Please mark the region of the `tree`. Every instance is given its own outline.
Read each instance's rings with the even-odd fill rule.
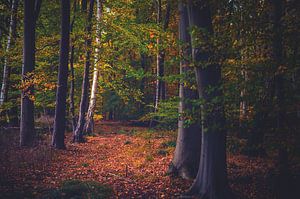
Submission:
[[[197,195],[201,198],[215,199],[226,198],[231,198],[227,178],[226,149],[226,135],[224,127],[225,121],[224,111],[222,99],[222,93],[220,89],[221,81],[221,68],[218,63],[214,63],[212,59],[213,53],[213,47],[209,40],[213,33],[210,7],[207,1],[198,0],[193,2],[192,0],[188,2],[188,10],[190,29],[191,27],[192,50],[193,60],[196,67],[195,70],[199,97],[203,102],[201,106],[202,142],[201,147],[200,160],[198,172],[195,180],[187,194],[188,195]]]
[[[285,81],[284,72],[281,70],[284,64],[283,53],[284,55],[283,48],[284,50],[283,41],[283,21],[285,6],[284,0],[271,0],[270,2],[271,4],[270,15],[273,33],[272,38],[271,58],[274,66],[275,72],[274,76],[275,108],[275,131],[278,135],[279,142],[278,147],[278,164],[277,164],[279,175],[276,182],[277,184],[277,194],[276,194],[279,199],[288,198],[296,198],[293,195],[293,190],[291,190],[292,184],[292,177],[289,168],[289,164],[288,151],[286,145],[287,145],[286,124],[286,118],[287,116],[285,108]]]
[[[8,52],[13,45],[16,38],[17,18],[17,13],[19,1],[18,0],[14,0],[12,1],[11,12],[9,29],[9,33],[7,39],[6,52]],[[0,95],[0,105],[4,105],[2,104],[7,101],[7,97],[9,86],[10,67],[8,62],[9,62],[8,58],[6,55],[4,62],[3,74],[2,85]]]
[[[201,130],[200,126],[195,122],[189,123],[188,119],[188,114],[191,114],[193,108],[191,102],[193,99],[197,99],[197,91],[190,89],[188,85],[182,80],[180,84],[179,95],[180,99],[179,108],[179,113],[180,115],[178,123],[178,134],[175,152],[168,173],[175,174],[180,176],[186,179],[192,179],[196,177],[199,165],[201,142]],[[180,74],[185,77],[189,76],[192,71],[191,63],[190,59],[191,53],[191,43],[190,36],[188,30],[189,25],[188,14],[186,5],[181,2],[179,4],[179,12],[180,16],[179,27],[179,38],[181,43],[182,41],[180,54],[181,58],[180,67]]]
[[[98,84],[99,74],[100,73],[98,68],[99,56],[99,50],[101,33],[100,26],[102,14],[102,2],[101,0],[97,0],[97,13],[96,17],[97,21],[96,36],[96,40],[95,57],[94,67],[93,76],[92,87],[91,92],[89,106],[88,110],[85,124],[84,129],[84,133],[92,133],[94,130],[94,118],[93,120],[96,103],[96,97]]]
[[[83,134],[84,127],[86,114],[86,111],[88,103],[88,99],[89,81],[90,62],[91,50],[91,43],[92,39],[91,38],[92,20],[94,3],[94,0],[90,0],[88,15],[87,20],[87,26],[86,28],[87,38],[85,42],[86,50],[85,60],[84,75],[82,83],[82,90],[81,99],[80,103],[79,116],[76,129],[74,133],[74,142],[82,142],[84,141]]]
[[[34,92],[34,86],[32,82],[33,78],[33,73],[35,66],[35,28],[37,19],[41,4],[41,0],[34,0],[36,1],[28,0],[24,0],[24,25],[23,56],[22,77],[22,81],[24,88],[22,89],[21,102],[21,114],[20,119],[21,117],[20,126],[20,146],[32,146],[35,134],[34,121],[34,100],[33,96]]]
[[[157,78],[156,83],[155,105],[155,112],[158,108],[158,105],[160,100],[165,100],[166,96],[166,89],[165,82],[162,78],[164,77],[164,66],[165,52],[162,48],[162,41],[158,35],[157,42],[157,48],[156,65],[156,69],[157,75],[156,73]],[[168,27],[169,23],[170,14],[171,6],[170,1],[168,0],[166,9],[166,13],[163,24],[162,23],[162,5],[161,0],[157,0],[157,23],[160,28],[161,28],[164,33]]]
[[[81,3],[81,9],[84,13],[87,9],[88,0],[82,0]]]
[[[11,11],[9,27],[9,32],[7,38],[7,44],[5,50],[7,54],[13,46],[14,46],[17,35],[17,13],[19,2],[18,0],[15,0],[11,2]],[[2,84],[0,92],[0,106],[1,106],[6,102],[8,101],[8,94],[10,81],[11,68],[10,64],[11,64],[9,59],[8,56],[5,56],[4,60],[3,75]],[[0,112],[0,117],[1,115],[5,117],[6,117],[6,113],[9,117],[9,123],[12,125],[18,125],[17,112],[18,111],[15,111],[16,107],[12,107],[14,108],[10,108],[10,110]],[[11,112],[15,112],[14,117],[11,117]]]
[[[68,69],[69,49],[70,17],[70,0],[61,0],[61,32],[60,49],[60,53],[58,77],[58,82],[56,98],[55,119],[54,124],[54,128],[52,140],[52,145],[56,148],[61,149],[65,149],[64,138],[65,129],[66,125],[66,103],[67,91]]]
[[[75,82],[74,64],[74,60],[75,54],[74,56],[75,46],[74,42],[75,44],[76,37],[72,39],[71,38],[70,61],[70,73],[71,73],[70,94],[69,98],[70,102],[70,111],[72,123],[72,131],[75,132],[76,128],[76,122],[75,109],[74,100]],[[75,0],[73,4],[73,15],[72,20],[70,26],[70,33],[74,32],[73,31],[75,20],[77,8],[77,1]]]

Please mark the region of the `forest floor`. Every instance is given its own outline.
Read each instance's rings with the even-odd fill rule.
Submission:
[[[112,122],[113,121],[102,122],[97,124],[95,135],[87,137],[87,142],[82,144],[75,144],[71,142],[72,138],[71,132],[67,134],[66,144],[67,150],[54,150],[49,145],[50,135],[40,135],[40,140],[38,145],[32,149],[18,147],[18,132],[3,132],[0,147],[1,152],[0,175],[0,198],[40,198],[47,190],[60,187],[63,182],[67,180],[76,179],[84,181],[96,181],[110,186],[113,190],[113,198],[177,198],[182,193],[190,187],[191,181],[165,175],[172,158],[176,137],[175,132],[165,131],[156,131],[143,127],[132,126],[128,123]],[[229,183],[234,193],[240,198],[272,198],[266,177],[274,165],[271,160],[259,158],[252,158],[241,155],[233,155],[228,153],[228,165]]]

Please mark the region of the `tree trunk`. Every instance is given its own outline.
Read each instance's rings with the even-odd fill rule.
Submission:
[[[99,23],[101,22],[102,10],[102,4],[101,0],[97,0],[97,13],[96,20],[97,18],[96,38],[95,58],[93,77],[93,79],[91,93],[88,111],[85,125],[84,129],[84,133],[93,133],[94,131],[94,118],[93,120],[94,114],[96,103],[96,98],[98,83],[99,71],[98,67],[99,57],[99,50],[101,34],[100,27]]]
[[[284,105],[285,94],[284,85],[284,73],[282,72],[283,60],[283,26],[282,22],[284,15],[284,8],[285,4],[283,0],[271,0],[271,22],[273,26],[272,51],[272,59],[276,70],[275,75],[275,101],[276,119],[275,123],[276,127],[275,131],[277,134],[279,142],[278,147],[278,163],[277,163],[279,175],[276,183],[277,185],[277,192],[276,196],[280,199],[288,198],[292,198],[296,197],[291,195],[294,190],[291,190],[292,185],[291,184],[292,178],[291,174],[289,170],[289,162],[287,146],[287,137],[285,125],[286,111]]]
[[[81,0],[81,9],[84,13],[87,9],[87,6],[88,0]]]
[[[160,88],[161,90],[161,85],[160,74],[161,58],[161,54],[159,49],[160,47],[160,40],[159,35],[156,42],[157,46],[157,50],[156,63],[156,77],[157,75],[156,84],[155,101],[155,109],[154,111],[156,112],[158,108],[159,101],[161,97],[160,95],[161,93]],[[159,27],[161,23],[161,4],[161,0],[157,0],[157,23]]]
[[[260,105],[256,108],[257,110],[254,116],[253,121],[253,126],[251,129],[249,137],[247,140],[246,146],[246,150],[244,152],[246,155],[254,157],[263,156],[267,155],[266,154],[265,148],[263,146],[265,131],[266,130],[264,127],[266,120],[268,116],[268,112],[266,110],[262,110],[266,107],[269,106],[270,100],[269,91],[268,94],[262,101]],[[267,90],[268,88],[270,86],[267,86]]]
[[[24,32],[23,55],[22,78],[22,82],[28,81],[32,81],[32,73],[35,67],[35,26],[41,3],[41,0],[32,1],[34,0],[24,0]],[[34,88],[33,83],[22,90],[21,98],[20,135],[20,146],[32,146],[35,134],[34,121],[34,103],[33,99],[31,99],[34,94]]]
[[[157,55],[156,59],[157,71],[156,77],[157,75],[156,85],[155,104],[155,111],[157,111],[159,102],[161,100],[165,100],[166,98],[166,90],[165,81],[161,79],[163,78],[165,73],[164,70],[164,66],[165,52],[162,48],[162,42],[160,36],[158,36],[157,41]],[[162,26],[162,9],[161,0],[157,0],[157,22],[158,26]],[[164,21],[162,28],[165,32],[168,27],[170,15],[170,1],[167,2],[166,15]]]
[[[90,61],[91,49],[91,38],[92,20],[94,1],[95,0],[90,0],[89,10],[88,15],[87,22],[87,26],[86,30],[88,38],[87,38],[85,43],[86,49],[86,58],[84,72],[84,76],[82,84],[82,89],[81,100],[80,105],[79,116],[76,129],[74,133],[74,142],[84,142],[83,132],[84,128],[86,113],[86,111],[88,103],[88,99],[89,81]]]
[[[70,62],[71,84],[70,82],[70,97],[69,95],[70,101],[70,109],[72,124],[72,132],[75,132],[76,128],[76,121],[75,110],[74,99],[75,83],[74,66],[74,53],[75,47],[74,42],[75,44],[75,37],[74,39],[71,43]],[[77,1],[75,0],[73,6],[73,12],[74,12],[71,24],[70,25],[70,32],[72,32],[75,21],[77,6]]]
[[[197,195],[201,198],[216,199],[231,198],[228,184],[227,175],[226,152],[226,146],[225,119],[222,99],[222,93],[220,89],[221,81],[221,69],[219,65],[215,64],[210,64],[204,67],[199,64],[201,62],[207,62],[213,54],[210,50],[202,51],[201,46],[194,45],[195,35],[192,35],[192,51],[193,59],[196,65],[195,71],[199,96],[204,102],[201,107],[202,140],[201,149],[199,169],[198,170],[197,176],[187,195]],[[189,22],[191,28],[198,28],[198,30],[206,30],[205,34],[212,34],[212,21],[208,1],[199,0],[195,1],[190,0],[188,6]],[[214,88],[214,91],[207,91],[208,88]],[[218,98],[218,102],[212,102]],[[206,45],[210,45],[208,42]]]
[[[66,125],[66,102],[67,94],[68,68],[69,50],[70,16],[70,0],[61,0],[61,32],[60,49],[60,53],[58,77],[58,82],[56,100],[56,104],[54,124],[54,130],[52,140],[52,145],[56,148],[61,149],[65,149],[64,138],[65,129]]]
[[[144,74],[146,74],[148,66],[148,61],[147,63],[148,58],[146,54],[142,53],[140,54],[141,58],[140,62],[142,70],[143,70]],[[146,110],[145,109],[145,104],[147,103],[145,97],[144,97],[141,100],[140,104],[139,102],[139,109],[141,110],[140,113],[142,115],[144,114]],[[145,86],[146,78],[147,77],[143,76],[140,83],[140,90],[143,94],[145,96],[146,92],[145,94]]]
[[[9,30],[9,34],[7,40],[6,53],[8,53],[12,45],[13,47],[14,43],[14,42],[16,38],[17,17],[17,12],[19,0],[13,0],[12,3],[10,21]],[[7,102],[8,96],[7,97],[9,86],[10,66],[9,66],[8,62],[8,58],[7,55],[4,59],[3,77],[2,81],[2,85],[0,93],[0,106],[3,105],[4,102]]]
[[[240,99],[240,106],[239,119],[239,123],[240,133],[242,133],[245,129],[245,120],[247,119],[248,111],[248,104],[246,98],[246,93],[247,91],[244,85],[243,86],[241,89],[240,94],[241,101]],[[248,72],[246,68],[242,65],[241,73],[242,77],[242,81],[247,82],[248,80]]]
[[[18,115],[19,117],[19,107],[17,106],[14,106],[7,112],[9,125],[11,127],[19,127],[19,124],[20,126]],[[16,105],[17,105],[17,100],[15,99],[8,99],[14,102],[15,104]]]
[[[191,100],[197,98],[197,92],[184,85],[184,81],[180,83],[179,94],[180,99],[179,108],[179,113],[180,115],[178,123],[178,134],[175,152],[168,173],[177,175],[183,178],[188,179],[193,179],[196,177],[199,165],[200,156],[201,140],[201,129],[199,124],[194,123],[186,127],[185,120],[186,115],[192,112],[192,108]],[[191,54],[191,44],[190,37],[188,31],[189,24],[188,17],[187,9],[186,5],[180,2],[179,5],[180,20],[179,25],[179,38],[182,43],[181,50],[180,74],[185,77],[192,69],[189,65],[189,57]]]
[[[70,109],[72,124],[72,131],[75,132],[76,128],[76,121],[75,110],[74,99],[75,83],[74,66],[74,47],[73,43],[71,47],[70,60],[70,71],[71,75],[70,92]]]

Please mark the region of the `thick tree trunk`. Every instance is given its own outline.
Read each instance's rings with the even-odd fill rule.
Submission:
[[[35,65],[35,26],[41,3],[41,0],[32,1],[34,0],[24,0],[24,32],[23,55],[22,78],[23,82],[32,80],[32,75],[29,74],[34,71]],[[32,146],[35,134],[34,121],[34,102],[31,98],[34,93],[34,88],[33,84],[32,84],[22,90],[21,100],[20,135],[20,146]]]
[[[220,91],[221,77],[221,69],[219,65],[215,64],[211,64],[205,67],[199,65],[199,63],[208,61],[210,57],[213,53],[208,50],[205,52],[201,52],[201,46],[194,45],[195,37],[196,36],[192,35],[192,44],[193,48],[192,53],[194,61],[196,65],[196,76],[198,91],[200,99],[203,99],[204,103],[201,107],[202,140],[201,149],[200,162],[197,176],[187,195],[197,195],[201,198],[215,199],[232,198],[230,194],[227,178],[226,149],[225,118],[224,114],[222,98],[222,92]],[[190,0],[188,7],[190,28],[197,28],[201,30],[205,29],[208,33],[212,33],[212,21],[208,1],[199,0],[195,1]],[[207,88],[214,88],[214,91],[207,92]],[[217,97],[219,102],[213,102]]]
[[[64,138],[65,131],[66,125],[66,105],[67,91],[68,69],[69,49],[70,17],[70,0],[61,0],[61,31],[60,50],[60,54],[58,74],[58,84],[56,98],[55,118],[54,121],[54,130],[52,140],[52,145],[56,148],[61,149],[65,149]]]
[[[14,42],[16,38],[17,17],[17,12],[19,1],[20,0],[13,0],[12,3],[10,21],[9,30],[9,34],[7,40],[6,53],[8,53],[10,49],[14,44]],[[2,104],[7,101],[8,97],[9,81],[10,71],[10,67],[8,58],[7,55],[4,59],[3,77],[2,81],[2,85],[0,93],[0,105],[4,105]]]
[[[96,45],[97,45],[95,49],[95,61],[94,66],[93,77],[91,93],[88,111],[85,125],[84,129],[84,133],[93,133],[94,131],[94,118],[93,120],[96,103],[96,98],[98,83],[99,73],[100,73],[98,68],[99,56],[99,50],[101,34],[100,27],[99,23],[101,22],[102,10],[102,4],[101,0],[97,0],[97,13],[96,17],[97,21],[96,36]]]
[[[89,80],[90,65],[91,47],[91,38],[92,20],[94,1],[95,0],[90,0],[89,10],[88,15],[87,22],[88,24],[86,30],[88,38],[87,38],[85,43],[86,47],[86,59],[84,71],[84,76],[82,84],[82,90],[80,106],[79,112],[79,116],[76,129],[74,133],[74,142],[84,142],[83,132],[84,128],[86,113],[88,105],[88,100]]]
[[[168,173],[177,175],[183,178],[188,179],[193,179],[196,177],[199,165],[200,156],[201,140],[201,128],[199,124],[194,123],[189,126],[185,126],[185,120],[186,114],[191,114],[192,108],[191,100],[197,98],[197,92],[184,85],[184,81],[180,83],[179,94],[180,99],[179,108],[179,113],[180,115],[178,123],[178,134],[175,152]],[[191,44],[190,37],[188,31],[189,24],[188,17],[187,8],[185,4],[179,3],[180,22],[179,27],[179,40],[183,43],[181,47],[180,54],[181,55],[180,72],[181,75],[186,77],[187,75],[192,69],[189,65],[189,57],[191,54]]]
[[[296,198],[292,194],[294,190],[291,190],[292,185],[291,184],[292,178],[291,174],[289,170],[289,164],[288,151],[286,147],[287,143],[286,124],[286,111],[284,105],[285,93],[284,86],[285,82],[284,79],[284,75],[281,68],[284,63],[283,60],[283,27],[282,22],[284,15],[284,10],[285,4],[283,0],[271,0],[271,22],[273,26],[272,51],[272,58],[276,70],[275,75],[275,98],[276,122],[275,120],[276,129],[275,131],[277,134],[279,142],[278,147],[278,170],[279,174],[278,178],[276,182],[277,186],[277,190],[276,197],[280,199],[289,198]]]

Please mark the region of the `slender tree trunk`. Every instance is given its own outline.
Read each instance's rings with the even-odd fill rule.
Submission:
[[[70,110],[72,122],[72,131],[75,132],[76,128],[76,120],[75,111],[74,100],[75,82],[74,65],[74,47],[73,43],[71,47],[70,60],[70,71],[71,75],[70,92]]]
[[[299,81],[300,77],[300,67],[298,67],[298,69],[294,72],[293,79],[293,87],[296,91],[298,90],[297,95],[299,95],[300,94],[300,90],[298,88],[297,90],[297,82]],[[295,66],[296,66],[298,57],[299,44],[298,46],[299,41],[296,41],[293,48],[293,58],[292,65]],[[295,118],[300,118],[300,108],[299,106],[295,109],[297,109],[295,112]]]
[[[20,0],[13,0],[12,3],[10,21],[9,30],[9,34],[7,40],[6,53],[8,53],[10,49],[14,44],[14,42],[16,38],[17,17],[17,12],[19,1]],[[2,81],[2,85],[0,95],[0,105],[3,105],[4,102],[7,102],[8,96],[9,83],[10,69],[8,58],[7,55],[4,59],[3,77]]]
[[[240,129],[243,130],[244,130],[243,125],[244,127],[244,122],[247,116],[247,112],[248,106],[247,102],[245,98],[246,94],[246,89],[247,88],[243,87],[240,92],[241,101],[240,102],[240,118],[239,116],[240,121],[238,122],[240,122],[239,126],[240,124]],[[245,66],[242,66],[241,73],[242,77],[244,82],[247,82],[248,78],[248,73],[247,69],[243,68]]]
[[[88,0],[81,0],[81,9],[84,13],[87,9],[87,6]]]
[[[200,159],[200,162],[197,176],[187,195],[196,195],[202,198],[214,199],[233,198],[230,195],[227,177],[226,150],[226,146],[225,119],[222,101],[217,102],[213,102],[213,100],[222,98],[222,93],[220,89],[221,81],[221,69],[219,65],[215,64],[211,64],[205,67],[198,64],[201,62],[207,62],[213,53],[208,50],[201,52],[202,48],[194,43],[195,39],[195,35],[192,35],[192,53],[194,61],[196,65],[195,71],[199,96],[204,102],[201,108],[202,139]],[[190,0],[188,7],[190,28],[198,28],[201,32],[204,28],[208,33],[212,34],[212,21],[208,1],[199,0],[195,1]],[[207,88],[215,88],[213,91],[207,92]]]
[[[31,81],[33,77],[31,73],[32,73],[35,67],[35,26],[41,3],[41,0],[32,1],[34,0],[24,0],[24,34],[23,55],[22,78],[22,82],[27,81]],[[22,90],[21,101],[21,105],[20,138],[20,146],[32,146],[35,134],[34,121],[34,102],[31,98],[34,94],[34,88],[33,84],[32,84]]]
[[[276,122],[278,130],[282,130],[284,117],[283,102],[284,94],[283,79],[283,75],[281,71],[281,67],[283,63],[283,46],[282,41],[283,43],[282,34],[282,22],[281,22],[283,14],[283,1],[281,0],[271,0],[272,8],[272,14],[271,18],[273,27],[273,33],[274,35],[272,41],[273,39],[272,54],[272,59],[273,59],[276,71],[275,74],[275,93],[277,109],[277,115]]]
[[[157,75],[156,85],[155,104],[155,111],[157,111],[159,102],[161,100],[165,100],[166,98],[166,90],[165,81],[161,79],[163,78],[165,73],[164,70],[164,66],[165,52],[162,48],[162,42],[161,37],[160,39],[158,35],[157,42],[157,52],[156,63],[157,67],[156,71],[157,71],[156,77]],[[162,9],[161,0],[157,0],[157,22],[158,26],[162,26]],[[168,1],[167,4],[166,15],[164,21],[162,28],[165,32],[168,27],[170,15],[170,1]]]
[[[97,13],[96,17],[97,21],[96,36],[96,42],[95,55],[95,59],[93,75],[93,79],[91,93],[88,111],[85,125],[84,129],[84,133],[93,133],[94,131],[94,118],[93,120],[96,103],[96,98],[98,83],[99,73],[100,73],[98,68],[99,56],[99,50],[101,35],[100,27],[99,23],[101,22],[102,12],[102,4],[101,0],[96,0],[97,4]]]
[[[158,49],[162,51],[159,52],[158,62],[159,66],[159,76],[163,78],[165,75],[165,50],[163,49]],[[169,25],[170,16],[171,8],[171,1],[169,0],[167,2],[167,4],[165,18],[163,24],[163,31],[165,32],[167,29]],[[160,89],[160,96],[161,100],[165,100],[166,98],[166,82],[163,80],[161,80]],[[162,41],[161,42],[162,44]]]
[[[199,124],[194,123],[189,126],[185,126],[185,120],[186,114],[191,114],[193,106],[192,108],[191,100],[197,98],[197,92],[184,85],[184,81],[180,83],[179,94],[180,99],[179,108],[179,113],[180,115],[178,123],[178,134],[176,146],[175,153],[168,172],[171,174],[174,174],[186,179],[193,179],[196,177],[199,165],[200,156],[201,140],[201,128]],[[186,5],[180,2],[179,5],[180,20],[179,25],[179,33],[180,41],[184,44],[181,46],[181,50],[180,74],[183,76],[187,76],[192,69],[189,65],[190,64],[189,57],[191,54],[191,44],[190,37],[188,31],[189,24],[188,17],[187,9]]]
[[[140,61],[141,67],[144,73],[148,72],[147,71],[147,56],[143,53],[141,53],[141,63]],[[143,94],[145,97],[145,83],[146,79],[144,76],[141,80],[140,85],[140,90]],[[139,113],[143,114],[145,111],[145,106],[146,102],[144,97],[143,97],[140,104],[139,105],[139,109],[142,111]]]
[[[161,90],[161,85],[160,74],[161,58],[162,58],[161,55],[159,48],[160,48],[160,41],[159,35],[156,42],[157,46],[157,50],[156,63],[156,77],[157,75],[156,84],[155,101],[155,112],[157,111],[158,107],[159,101],[161,97],[160,95],[161,93],[160,88]],[[161,0],[157,0],[157,23],[159,27],[161,23],[161,11],[162,13],[161,6]]]
[[[70,101],[70,109],[72,124],[72,132],[75,132],[76,128],[76,120],[75,111],[74,100],[75,82],[74,65],[74,53],[75,47],[74,43],[76,38],[74,38],[72,42],[71,40],[72,45],[71,43],[70,61],[70,71],[71,75],[70,92],[70,97],[69,95]],[[73,16],[72,21],[70,25],[70,32],[72,32],[75,21],[77,6],[77,1],[75,0],[73,6]]]
[[[14,0],[12,1],[11,10],[10,23],[9,27],[9,31],[7,39],[6,52],[7,53],[9,52],[11,47],[13,47],[14,43],[16,39],[17,19],[17,12],[18,8],[19,0]],[[4,59],[3,77],[2,81],[2,85],[0,93],[0,107],[4,103],[8,101],[8,95],[10,80],[11,67],[9,63],[9,58],[6,56]],[[8,122],[10,126],[18,126],[19,124],[18,115],[17,117],[18,112],[18,108],[15,106],[6,111],[3,111],[0,115],[4,115],[3,116],[5,119],[7,114]]]
[[[83,133],[85,121],[87,105],[88,105],[89,76],[90,66],[91,46],[91,38],[92,20],[94,1],[95,0],[90,0],[89,10],[88,15],[87,22],[88,24],[86,30],[88,37],[85,42],[86,48],[86,59],[84,71],[84,76],[82,84],[82,90],[80,106],[79,112],[79,116],[76,129],[74,133],[74,142],[84,142]]]
[[[10,88],[10,74],[12,73],[16,73],[16,71],[12,70],[8,63],[9,61],[7,57],[6,58],[5,62],[6,60],[7,68],[9,69],[8,74],[8,79],[6,87],[6,92],[7,100],[11,102],[15,105],[12,107],[6,112],[8,120],[8,125],[11,127],[18,127],[20,124],[19,117],[18,119],[19,113],[19,107],[17,101],[16,96],[13,96],[9,97],[8,95]],[[12,3],[12,13],[10,22],[15,21],[11,27],[10,28],[9,35],[11,32],[11,38],[7,39],[10,40],[10,47],[8,47],[8,42],[7,45],[7,52],[9,52],[9,49],[14,46],[14,41],[16,40],[17,36],[17,22],[18,24],[17,16],[17,12],[18,8],[19,0],[14,0],[16,1],[11,1]]]
[[[70,16],[70,0],[61,0],[61,30],[60,51],[60,55],[58,77],[58,84],[56,98],[56,104],[54,124],[54,130],[52,140],[52,145],[56,148],[61,149],[65,149],[64,138],[65,131],[66,125],[66,104],[67,92],[68,68],[69,50]]]

